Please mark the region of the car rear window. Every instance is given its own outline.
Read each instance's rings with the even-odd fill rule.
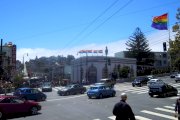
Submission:
[[[90,87],[91,91],[92,90],[98,89],[98,87]]]

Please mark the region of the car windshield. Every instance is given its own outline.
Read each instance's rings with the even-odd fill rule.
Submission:
[[[1,97],[0,100],[0,104],[1,102],[4,98]]]
[[[140,81],[144,79],[141,77],[139,77],[134,80],[136,81]]]
[[[72,85],[68,85],[64,87],[68,88],[72,88],[74,86]]]
[[[90,87],[90,90],[94,90],[99,88],[98,87]]]

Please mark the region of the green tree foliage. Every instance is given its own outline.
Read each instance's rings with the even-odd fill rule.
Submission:
[[[130,36],[128,41],[126,42],[127,48],[125,48],[129,51],[127,56],[129,56],[131,58],[136,58],[137,62],[137,66],[138,65],[148,64],[145,62],[149,60],[143,59],[144,58],[149,58],[150,54],[150,50],[151,51],[149,47],[148,41],[143,33],[140,29],[140,28],[137,27],[135,31],[132,36]]]
[[[23,80],[23,76],[21,75],[15,75],[13,83],[13,86],[16,88],[22,87],[23,83],[24,82],[26,81]]]
[[[124,78],[128,78],[128,74],[130,73],[130,68],[127,66],[123,66],[120,70],[119,72],[120,76],[120,77]]]
[[[170,46],[169,50],[171,58],[171,62],[173,69],[180,70],[180,8],[178,8],[176,16],[178,22],[176,22],[176,23],[173,27],[173,31],[176,32],[175,38],[176,39],[170,42]]]

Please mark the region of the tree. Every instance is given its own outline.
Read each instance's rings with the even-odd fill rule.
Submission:
[[[144,65],[145,63],[146,60],[147,62],[146,57],[147,59],[150,55],[150,51],[151,51],[149,47],[148,41],[143,33],[140,29],[140,28],[137,27],[135,31],[131,37],[130,35],[128,42],[127,40],[126,45],[129,47],[125,49],[129,50],[128,51],[128,56],[132,58],[136,58],[137,62],[137,65]],[[146,59],[143,59],[144,58]]]
[[[180,72],[180,46],[179,48],[180,44],[180,9],[179,7],[177,11],[179,12],[176,14],[176,18],[178,22],[176,22],[176,23],[173,27],[173,32],[176,32],[175,39],[174,41],[170,41],[170,47],[168,51],[169,51],[171,58],[171,65],[173,68],[174,69],[179,70]]]

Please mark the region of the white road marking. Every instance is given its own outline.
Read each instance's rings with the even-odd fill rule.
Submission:
[[[166,109],[157,107],[157,108],[154,109],[158,110],[171,113],[175,113],[175,111],[173,110]]]
[[[153,120],[151,119],[140,116],[135,116],[136,120]]]
[[[168,106],[164,106],[165,108],[172,109],[174,110],[175,108],[176,107]]]
[[[180,97],[176,96],[174,97],[169,98],[171,99],[178,99]]]
[[[111,116],[107,118],[110,118],[108,119],[115,120],[116,117],[115,116]]]
[[[65,100],[69,99],[76,98],[84,96],[86,96],[85,93],[84,95],[80,95],[71,97],[62,98],[58,99],[55,99],[45,100],[49,102],[56,101]]]
[[[140,116],[135,116],[136,120],[153,120],[151,119]],[[115,120],[116,117],[114,116],[109,116],[108,118],[112,120]]]
[[[157,116],[165,118],[172,120],[176,120],[178,119],[173,116],[171,116],[167,115],[154,112],[145,110],[143,110],[140,112],[147,113],[148,114]]]

